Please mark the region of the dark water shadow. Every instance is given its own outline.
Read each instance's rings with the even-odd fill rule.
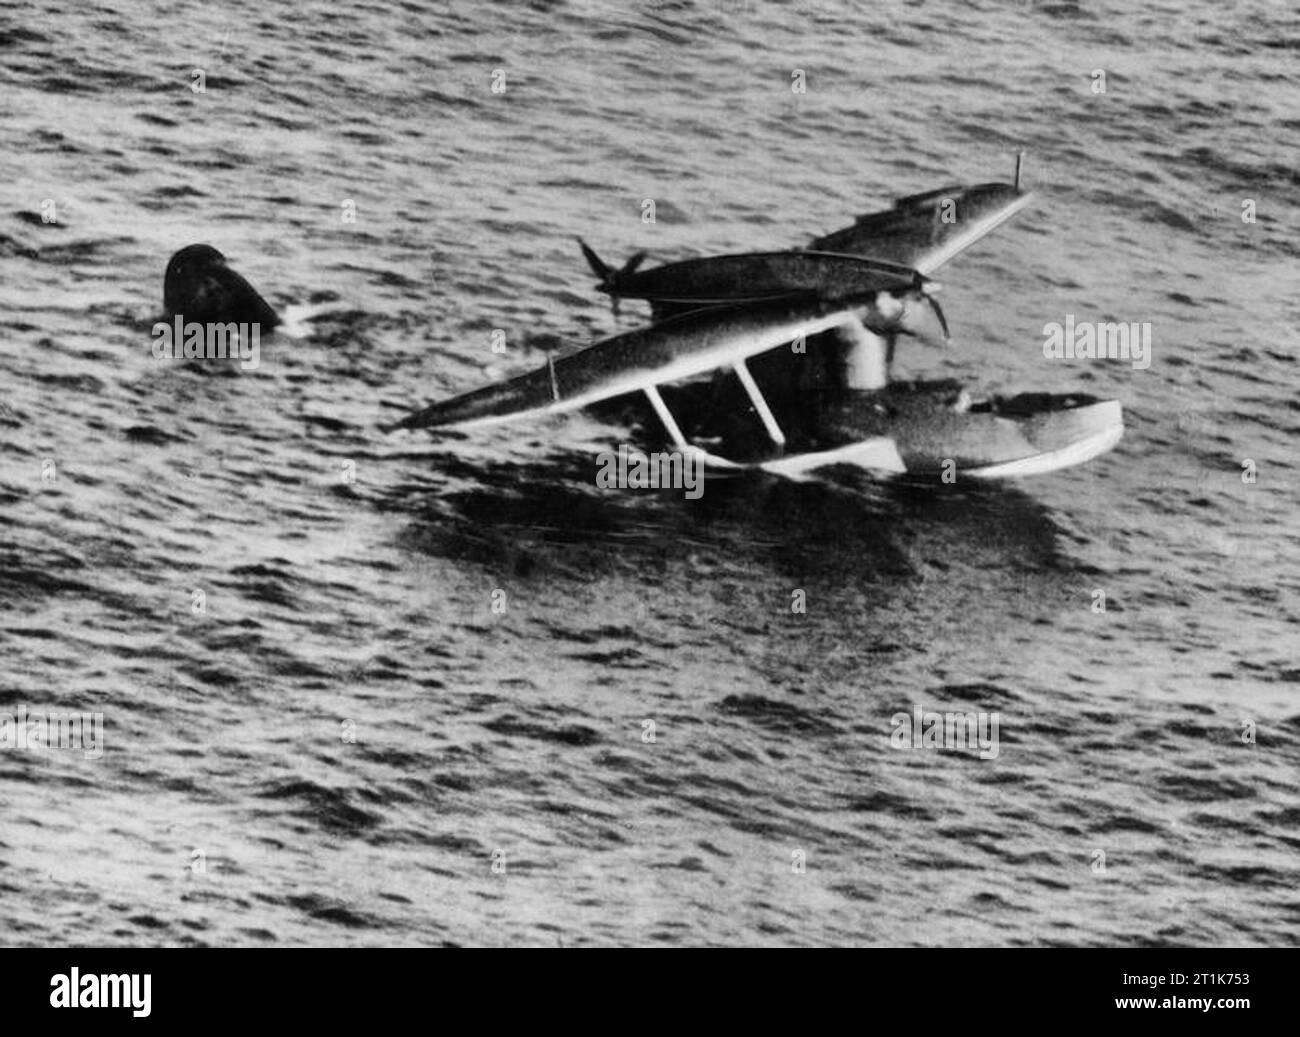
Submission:
[[[642,572],[649,580],[675,559],[688,558],[694,566],[804,579],[810,576],[844,587],[905,582],[915,574],[918,557],[928,565],[1022,572],[1073,568],[1060,550],[1061,529],[1044,506],[1014,483],[972,483],[958,487],[875,483],[861,471],[837,471],[832,482],[797,483],[759,473],[708,479],[700,499],[686,499],[682,490],[606,490],[595,487],[596,461],[588,455],[565,453],[534,463],[467,464],[450,455],[436,462],[440,472],[471,483],[439,491],[428,481],[398,486],[380,502],[381,509],[410,515],[400,543],[414,554],[451,559],[528,579],[570,574],[589,578]]]

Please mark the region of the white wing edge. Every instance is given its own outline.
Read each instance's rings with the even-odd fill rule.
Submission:
[[[730,348],[717,347],[698,353],[686,355],[660,368],[634,371],[597,389],[526,410],[475,418],[439,426],[448,429],[465,429],[495,425],[530,417],[564,413],[617,397],[647,390],[724,368],[732,368],[739,362],[785,345],[799,337],[816,334],[846,324],[859,323],[854,306],[789,326],[776,327],[769,333],[756,334]],[[613,336],[586,348],[596,348],[618,336]]]
[[[917,263],[915,268],[927,276],[998,227],[1027,206],[1034,197],[1033,192],[1026,192],[1008,204],[996,213],[977,222],[963,232],[956,235],[947,242],[940,251]]]

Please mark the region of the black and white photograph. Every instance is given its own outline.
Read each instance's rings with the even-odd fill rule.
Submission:
[[[1298,459],[1300,12],[1289,3],[1085,0],[528,0],[181,0],[0,2],[0,947],[17,949],[855,948],[988,948],[1242,951],[1300,946],[1300,495]],[[1195,976],[1163,967],[1094,992],[1110,1008],[1251,1009],[1250,968]],[[65,955],[34,997],[53,1006],[148,1011],[148,992]]]

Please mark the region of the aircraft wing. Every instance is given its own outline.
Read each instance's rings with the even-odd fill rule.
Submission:
[[[900,293],[915,289],[919,280],[915,270],[871,258],[806,250],[703,256],[628,273],[614,272],[599,286],[601,291],[620,298],[637,298],[663,303],[708,305],[758,303],[800,293],[836,298],[851,294],[885,291]]]
[[[808,247],[814,250],[858,255],[907,266],[929,275],[1026,207],[1034,196],[1011,184],[988,183],[963,187],[955,186],[898,199],[891,209],[858,217],[853,225],[813,239]]]
[[[855,309],[867,300],[856,295],[833,302],[815,298],[780,299],[755,306],[717,308],[698,310],[604,339],[570,356],[551,361],[541,369],[431,405],[390,426],[387,430],[432,427],[459,428],[502,422],[533,415],[567,412],[631,392],[645,391],[655,403],[658,386],[724,368],[734,369],[749,390],[752,382],[744,361],[803,336],[810,336],[856,320]],[[761,418],[768,407],[755,404]]]

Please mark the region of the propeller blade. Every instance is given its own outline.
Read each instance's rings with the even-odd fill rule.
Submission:
[[[951,345],[951,337],[948,323],[944,313],[937,299],[931,294],[927,293],[926,298],[934,312],[942,330],[944,338],[945,345]]]
[[[945,345],[951,345],[951,336],[949,326],[942,308],[935,296],[942,286],[917,271],[915,275],[915,290],[918,295],[926,300],[933,311],[942,330]]]

